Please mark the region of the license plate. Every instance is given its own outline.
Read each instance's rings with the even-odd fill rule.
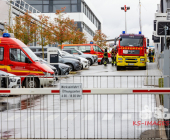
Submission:
[[[129,63],[128,65],[135,65],[130,63]]]

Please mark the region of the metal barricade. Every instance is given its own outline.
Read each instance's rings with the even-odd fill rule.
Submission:
[[[36,89],[32,88],[33,89],[0,89],[0,95],[14,95],[11,97],[4,97],[3,101],[1,101],[1,104],[6,103],[0,113],[0,138],[3,139],[138,139],[140,138],[149,139],[153,138],[162,139],[166,138],[165,127],[169,128],[169,122],[167,121],[169,114],[165,114],[161,105],[163,105],[162,94],[170,94],[170,89],[162,89],[158,88],[154,89],[132,89],[128,88],[114,89],[116,88],[108,89],[97,89],[93,88],[83,89],[83,96],[81,100],[61,100],[60,98],[59,89],[53,88]]]
[[[168,84],[169,82],[169,76],[147,75],[72,75],[68,75],[64,76],[56,76],[50,77],[51,79],[49,83],[49,77],[45,76],[26,76],[28,77],[22,76],[0,76],[1,80],[2,78],[6,78],[6,82],[9,82],[7,87],[11,87],[16,88],[14,87],[21,88],[35,88],[35,84],[36,84],[40,85],[37,87],[42,88],[48,88],[50,87],[57,88],[59,87],[61,83],[82,83],[83,88],[159,88],[164,88],[164,79],[165,77]],[[15,86],[10,86],[11,82],[13,84],[15,84]],[[17,82],[14,81],[19,80],[19,82]],[[41,83],[36,83],[37,81]],[[25,81],[23,80],[21,79],[25,79]],[[58,79],[57,81],[55,80]]]

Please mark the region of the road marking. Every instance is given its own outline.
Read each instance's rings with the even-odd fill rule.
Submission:
[[[39,117],[41,116],[39,115],[32,115],[32,116],[25,119],[26,120],[33,120],[38,118]]]
[[[101,119],[104,120],[112,120],[113,116],[113,114],[105,114],[103,118]]]
[[[93,120],[94,116],[95,115],[86,115],[83,120]]]
[[[50,115],[49,117],[44,120],[52,120],[56,119],[59,115]]]
[[[69,115],[62,120],[72,120],[78,115]]]
[[[132,116],[131,114],[123,114],[122,116],[122,120],[130,120]]]
[[[16,116],[12,116],[9,118],[4,120],[9,120],[9,121],[18,119],[19,117],[20,119],[20,115],[14,115]],[[23,116],[22,114],[21,117]]]

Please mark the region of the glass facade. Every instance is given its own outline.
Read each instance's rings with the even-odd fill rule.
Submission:
[[[101,28],[101,24],[100,22],[93,12],[93,9],[90,9],[88,5],[82,0],[25,0],[26,2],[38,10],[43,13],[54,13],[57,11],[55,10],[60,10],[61,8],[66,7],[65,12],[68,13],[80,12],[85,14],[87,17],[97,28],[99,31]],[[94,36],[95,33],[83,22],[76,22],[77,25],[80,31],[86,30],[84,31],[88,32],[91,36]]]
[[[92,11],[92,8],[91,10],[85,2],[82,2],[81,5],[81,12],[83,12],[89,19],[97,28],[99,30],[101,30],[101,24],[99,20],[97,18]]]
[[[61,8],[66,7],[65,12],[81,12],[81,8],[78,7],[81,7],[81,0],[25,0],[26,2],[38,10],[43,13],[54,13],[57,11],[55,10],[60,10]]]

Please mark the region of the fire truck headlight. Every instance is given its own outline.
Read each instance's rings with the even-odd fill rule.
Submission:
[[[118,60],[124,60],[122,58],[118,58]]]
[[[141,58],[140,61],[145,61],[145,59],[143,58]]]

